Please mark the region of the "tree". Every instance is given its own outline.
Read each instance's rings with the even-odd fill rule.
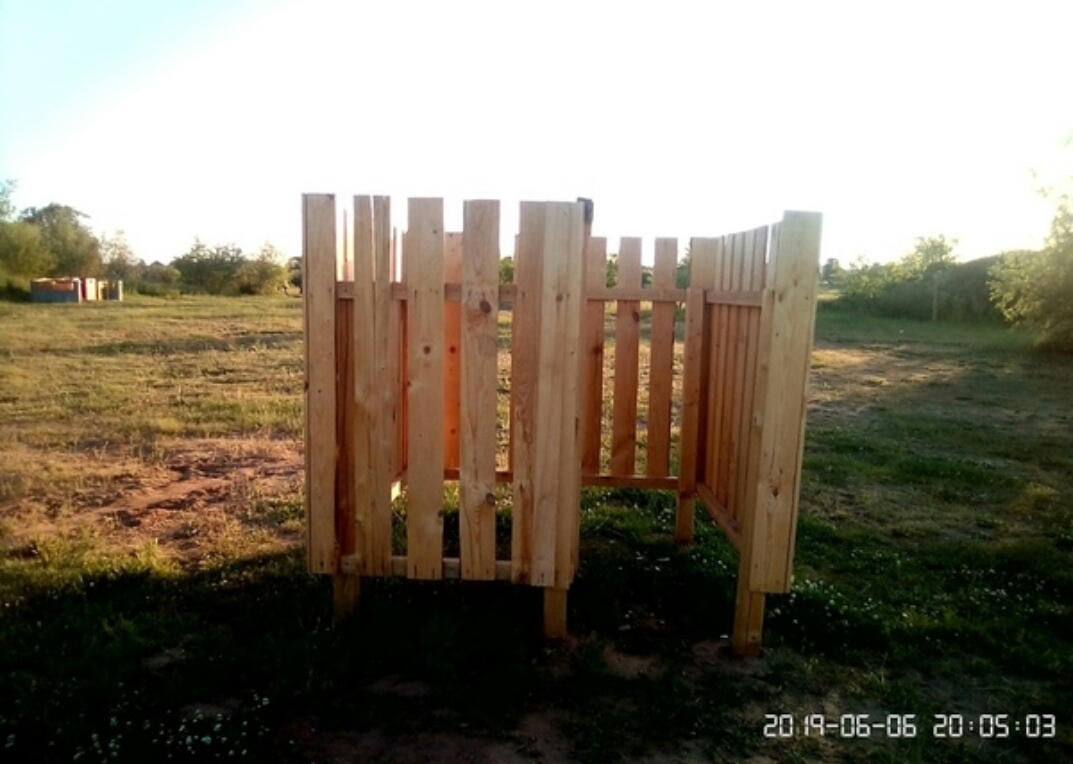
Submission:
[[[15,208],[11,198],[17,183],[10,178],[0,182],[0,223],[12,221],[15,216]]]
[[[267,244],[262,247],[257,257],[242,264],[236,272],[234,282],[227,291],[234,294],[257,295],[273,294],[284,290],[287,282],[287,271],[280,263],[282,255],[273,245]]]
[[[173,261],[171,265],[181,273],[183,288],[190,291],[221,295],[233,287],[238,270],[248,261],[243,257],[241,249],[232,245],[226,245],[210,248],[199,240],[195,240],[194,245],[184,254]]]
[[[515,270],[513,257],[508,256],[501,258],[499,266],[499,282],[502,284],[509,284],[513,283]]]
[[[1065,194],[1060,197],[1043,252],[1021,252],[1004,255],[991,271],[991,298],[1006,319],[1016,324],[1023,324],[1036,330],[1038,342],[1041,347],[1073,353],[1073,198]]]
[[[302,257],[293,257],[288,260],[286,266],[288,274],[288,284],[301,290],[302,286]]]
[[[43,208],[30,208],[23,211],[20,219],[40,228],[43,243],[53,259],[50,275],[92,277],[99,275],[102,269],[102,263],[99,242],[82,220],[86,215],[66,205],[53,203]]]
[[[136,280],[138,273],[138,262],[122,230],[118,230],[110,237],[106,236],[101,238],[101,255],[103,263],[103,273],[106,278],[131,282]]]
[[[21,221],[1,221],[0,226],[0,272],[8,276],[26,279],[44,276],[52,270],[54,261],[44,244],[40,229],[32,224]]]
[[[834,258],[828,258],[825,262],[821,269],[821,274],[820,281],[824,286],[835,287],[841,283],[842,277],[845,272],[841,266],[839,260]]]

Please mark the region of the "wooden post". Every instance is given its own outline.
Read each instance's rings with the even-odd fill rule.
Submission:
[[[303,196],[303,286],[306,363],[305,440],[307,546],[308,566],[311,573],[336,573],[335,525],[336,431],[335,285],[336,279],[335,199],[333,195],[307,194]]]
[[[568,590],[564,588],[544,588],[544,636],[549,639],[561,639],[567,637],[567,600]]]
[[[739,655],[753,655],[760,650],[765,593],[787,592],[790,586],[797,519],[809,365],[814,327],[822,219],[818,213],[786,212],[777,234],[772,235],[772,252],[766,274],[766,287],[761,316],[756,395],[745,504],[743,508],[741,558],[732,648]]]

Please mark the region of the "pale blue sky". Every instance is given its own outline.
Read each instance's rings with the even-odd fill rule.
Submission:
[[[295,255],[299,248],[301,192],[391,193],[401,214],[407,194],[446,196],[449,226],[459,224],[462,198],[502,198],[509,226],[518,199],[596,199],[596,234],[653,236],[714,235],[770,221],[787,209],[814,209],[825,213],[824,257],[888,259],[909,250],[916,236],[940,234],[959,239],[963,258],[1041,244],[1053,207],[1036,190],[1073,174],[1073,148],[1062,144],[1073,132],[1073,100],[1069,99],[1068,31],[1073,27],[1073,2],[726,3],[440,2],[333,2],[329,0],[98,0],[0,0],[0,176],[17,179],[16,205],[69,204],[89,214],[98,233],[124,229],[138,256],[170,261],[198,238],[255,249],[266,240]]]

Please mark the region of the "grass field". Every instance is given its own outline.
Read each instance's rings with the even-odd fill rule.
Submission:
[[[674,547],[672,496],[625,491],[584,493],[581,570],[570,595],[572,640],[551,648],[539,639],[540,592],[503,585],[369,583],[359,624],[331,625],[330,581],[305,575],[302,554],[301,313],[299,300],[186,298],[75,306],[0,305],[0,761],[582,762],[1026,762],[1073,759],[1073,360],[1031,354],[1026,336],[998,327],[885,321],[821,310],[817,331],[794,593],[769,599],[765,652],[758,661],[734,661],[723,650],[732,615],[737,554],[705,521],[692,548]],[[849,715],[901,729],[910,713],[917,730],[897,740],[879,729],[856,729]],[[821,714],[853,735],[803,730],[803,718]]]

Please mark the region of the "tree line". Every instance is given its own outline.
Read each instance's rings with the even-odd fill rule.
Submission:
[[[233,245],[208,246],[197,239],[189,250],[167,264],[157,261],[148,263],[137,257],[121,231],[109,236],[96,236],[86,223],[89,217],[70,206],[54,203],[41,208],[16,209],[11,198],[16,184],[9,180],[0,182],[0,295],[9,299],[28,299],[30,279],[41,277],[90,277],[123,280],[127,291],[160,296],[183,293],[238,295],[271,294],[281,292],[294,280],[295,261],[283,265],[283,254],[270,244],[264,245],[256,254],[249,256]]]
[[[835,259],[826,260],[821,270],[821,283],[839,293],[832,304],[834,308],[892,317],[926,320],[997,321],[1026,326],[1034,331],[1040,348],[1073,353],[1073,199],[1061,195],[1044,247],[1038,251],[1013,251],[960,263],[953,252],[957,242],[941,236],[919,238],[913,250],[892,264],[872,264],[860,259],[846,270]]]

